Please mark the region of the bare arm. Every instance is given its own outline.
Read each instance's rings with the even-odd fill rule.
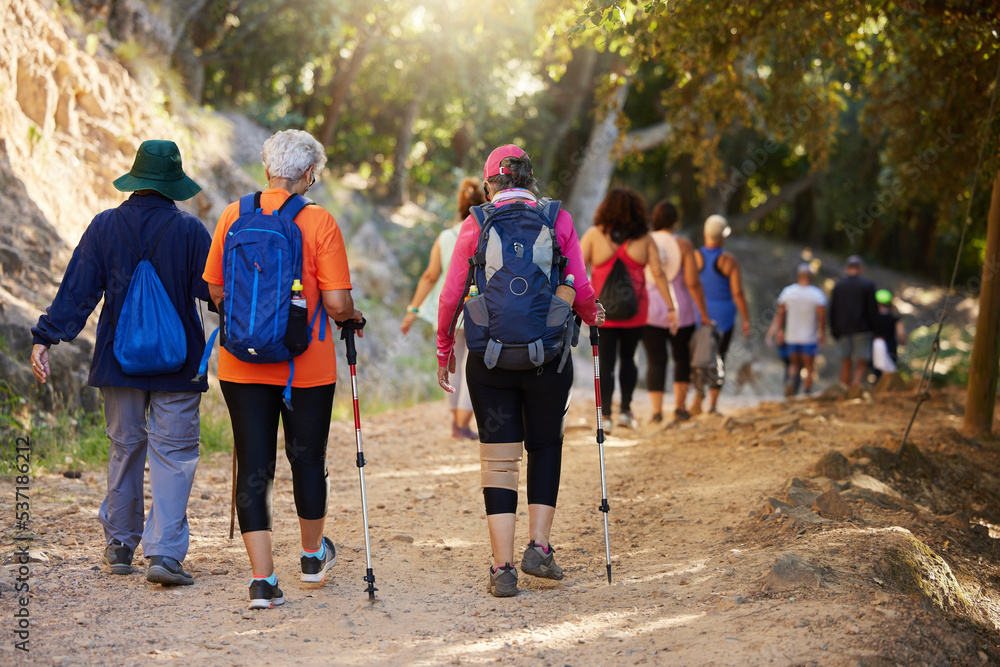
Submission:
[[[786,306],[783,304],[779,304],[776,316],[772,326],[776,328],[775,335],[775,339],[778,345],[784,345],[784,330],[786,315]]]
[[[419,281],[409,305],[410,309],[419,309],[442,273],[441,253],[439,240],[435,240],[431,250],[429,262]],[[407,334],[418,314],[409,310],[405,315],[402,322],[401,329],[403,334]]]
[[[592,227],[586,231],[580,241],[580,245],[586,267],[589,275],[593,265],[592,257],[593,251],[593,239],[595,233],[599,233],[596,228]]]
[[[703,287],[700,278],[700,273],[696,266],[696,261],[692,244],[684,239],[678,239],[678,243],[681,248],[685,284],[692,296],[696,307],[697,307],[703,323],[709,323],[711,319],[708,314]]]
[[[224,286],[209,283],[209,292],[211,300],[214,302],[219,312],[222,313],[222,306],[221,302],[224,294]]]
[[[897,319],[896,324],[895,323],[896,328],[897,346],[906,346],[907,342],[907,337],[904,325],[903,325],[902,321]]]
[[[750,321],[748,309],[742,283],[741,270],[739,265],[735,258],[730,257],[730,260],[732,268],[729,275],[730,283],[733,299],[742,318],[742,332],[745,337],[749,336],[750,330]]]
[[[816,309],[817,315],[818,343],[821,345],[825,344],[826,340],[826,307],[820,304]]]
[[[323,306],[328,316],[335,321],[343,321],[352,319],[360,322],[363,317],[361,311],[356,309],[350,289],[338,289],[336,290],[321,290]],[[359,330],[359,336],[363,334]]]

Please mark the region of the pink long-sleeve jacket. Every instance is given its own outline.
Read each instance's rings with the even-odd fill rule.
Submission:
[[[454,337],[449,335],[449,329],[463,292],[468,272],[468,259],[475,254],[480,228],[475,216],[470,214],[462,224],[447,275],[440,294],[438,311],[437,352],[439,366],[447,366],[454,344]],[[573,308],[586,324],[593,324],[596,319],[596,305],[595,294],[588,278],[579,240],[570,214],[564,210],[560,210],[555,223],[556,236],[562,253],[568,260],[565,274],[574,276],[576,295]],[[510,202],[503,202],[496,205],[503,206]]]

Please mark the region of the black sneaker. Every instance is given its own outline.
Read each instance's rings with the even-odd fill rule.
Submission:
[[[194,582],[192,575],[183,569],[179,561],[173,558],[165,556],[149,556],[150,566],[147,572],[147,581],[154,583],[158,583],[165,586],[170,585],[192,585]]]
[[[652,415],[650,419],[650,423],[655,424],[662,423],[663,417],[662,412],[657,412]]]
[[[506,563],[505,565],[495,570],[491,566],[487,591],[494,597],[512,597],[516,595],[518,591],[517,584],[517,571],[510,563]]]
[[[554,562],[554,550],[549,544],[547,552],[543,546],[531,540],[525,550],[520,567],[521,571],[534,576],[558,580],[563,579],[563,570]]]
[[[284,604],[285,601],[281,590],[276,584],[272,585],[263,579],[253,579],[249,586],[249,593],[250,601],[248,609],[267,609]]]
[[[305,556],[301,556],[301,581],[309,583],[318,583],[322,582],[327,571],[334,566],[337,557],[334,545],[325,535],[322,540],[326,550],[323,558]]]
[[[133,551],[118,540],[113,540],[108,545],[102,555],[102,562],[109,566],[111,574],[118,575],[127,575],[132,573],[132,569]]]
[[[683,408],[679,408],[674,410],[674,417],[675,421],[680,422],[690,420],[692,416],[690,412]]]

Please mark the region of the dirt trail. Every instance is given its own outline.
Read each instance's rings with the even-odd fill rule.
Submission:
[[[109,577],[100,569],[100,529],[95,517],[106,479],[99,470],[74,481],[57,475],[36,476],[30,496],[39,561],[31,563],[31,654],[13,650],[13,596],[4,590],[0,607],[5,640],[0,647],[0,664],[172,664],[251,665],[279,661],[284,664],[473,664],[497,662],[522,665],[964,665],[995,664],[1000,656],[993,538],[964,518],[999,496],[997,467],[988,451],[953,434],[960,395],[947,393],[926,404],[912,437],[921,450],[938,449],[968,475],[963,480],[897,475],[895,488],[862,489],[862,478],[839,485],[853,518],[829,521],[808,510],[799,488],[815,494],[831,481],[809,480],[814,464],[831,449],[849,455],[862,445],[889,447],[908,419],[913,400],[906,394],[877,396],[874,406],[861,400],[774,402],[658,429],[616,430],[606,445],[614,582],[606,583],[597,449],[587,394],[575,401],[568,422],[560,503],[552,538],[567,577],[559,583],[521,575],[521,592],[515,599],[493,599],[485,593],[489,548],[478,478],[477,446],[442,437],[449,417],[443,401],[365,418],[366,469],[377,601],[369,605],[364,589],[365,556],[352,424],[335,422],[331,431],[329,536],[336,542],[340,559],[323,586],[298,583],[298,539],[287,463],[280,457],[274,496],[276,569],[288,602],[278,609],[251,612],[246,609],[249,566],[241,541],[228,541],[230,458],[224,454],[203,458],[190,503],[191,547],[186,565],[195,575],[195,586],[168,589],[145,582],[145,560],[130,577]],[[887,556],[909,532],[947,563],[960,588],[939,607],[892,578]],[[5,529],[13,525],[13,489],[9,478],[0,485],[0,513]],[[875,473],[878,453],[850,458],[851,472]],[[11,531],[4,532],[3,577],[12,571]],[[525,516],[518,521],[518,543],[526,542]],[[922,580],[936,579],[931,557]],[[785,491],[792,477],[806,484]],[[956,491],[963,482],[978,491]],[[780,505],[799,498],[799,508]]]

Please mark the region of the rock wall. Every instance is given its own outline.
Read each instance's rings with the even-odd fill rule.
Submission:
[[[128,171],[139,144],[146,139],[172,139],[180,147],[186,172],[202,185],[204,192],[180,206],[200,217],[211,230],[224,205],[252,187],[247,176],[228,157],[232,123],[168,98],[164,81],[169,74],[158,70],[155,61],[137,62],[130,70],[112,58],[90,54],[108,50],[108,34],[71,36],[64,27],[65,11],[49,0],[0,0],[0,106],[0,252],[0,371],[14,394],[39,399],[44,406],[97,407],[96,396],[84,386],[96,316],[75,344],[60,344],[54,357],[55,373],[64,375],[43,390],[36,386],[28,368],[31,326],[54,295],[74,246],[94,215],[128,197],[114,188],[111,181]]]

